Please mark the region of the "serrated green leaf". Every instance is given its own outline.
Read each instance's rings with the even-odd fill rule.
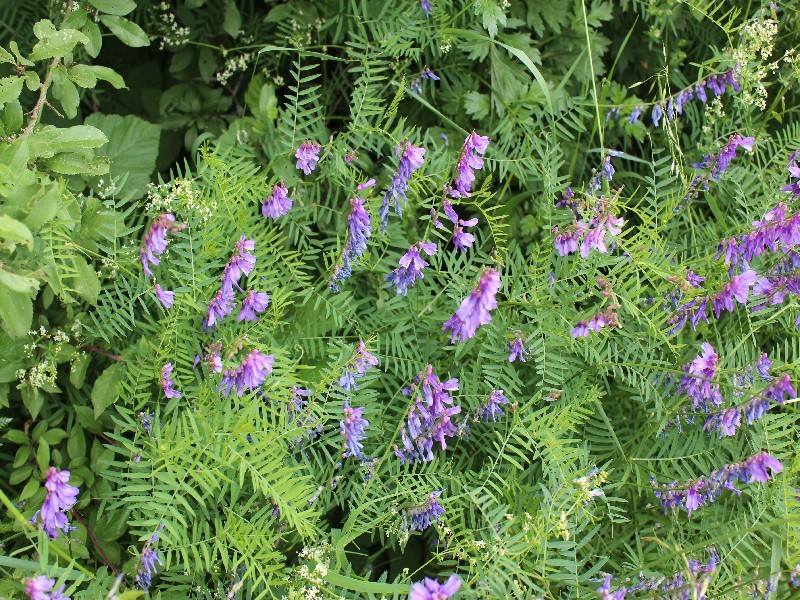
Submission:
[[[34,25],[34,33],[40,41],[34,46],[29,57],[31,61],[36,61],[58,57],[62,57],[69,52],[71,52],[78,43],[85,44],[89,42],[88,38],[78,30],[72,29],[57,30],[51,21],[46,19],[38,22]]]
[[[19,221],[1,213],[0,215],[0,240],[4,241],[6,246],[11,246],[12,250],[14,245],[19,244],[25,244],[31,249],[33,245],[33,237],[31,232],[28,227]]]
[[[241,16],[237,6],[235,0],[231,0],[226,4],[224,18],[222,27],[225,32],[233,38],[236,39],[241,29]]]
[[[101,12],[113,15],[123,16],[135,10],[136,4],[134,0],[89,0],[89,3]]]
[[[25,80],[21,77],[12,76],[0,78],[0,109],[7,103],[17,100],[22,90]]]
[[[88,40],[84,45],[88,54],[93,58],[97,57],[102,47],[102,34],[98,25],[90,19],[85,26],[81,30],[86,36]]]

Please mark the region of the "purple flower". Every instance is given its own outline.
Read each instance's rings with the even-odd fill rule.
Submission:
[[[624,600],[628,591],[626,587],[620,587],[616,592],[611,592],[611,583],[613,578],[611,575],[607,575],[604,580],[603,584],[596,590],[599,596],[605,600]]]
[[[679,391],[684,393],[691,398],[693,408],[707,410],[707,401],[711,401],[713,406],[719,406],[722,400],[718,385],[713,382],[716,372],[718,356],[711,344],[703,343],[701,347],[701,353],[690,363],[684,366],[683,370],[686,374],[681,379],[679,386]]]
[[[485,153],[489,143],[489,138],[485,136],[479,136],[474,131],[466,137],[457,165],[457,174],[454,182],[455,187],[449,191],[451,196],[457,198],[463,196],[469,196],[475,179],[474,170],[480,170],[484,164],[484,160],[479,156]]]
[[[736,428],[740,426],[742,413],[741,409],[737,408],[730,408],[718,413],[714,413],[708,417],[703,427],[704,430],[710,432],[718,432],[718,437],[730,437],[736,434]]]
[[[693,168],[700,169],[706,169],[708,173],[695,177],[682,201],[686,201],[697,197],[700,189],[708,190],[710,177],[718,181],[723,173],[725,173],[731,161],[736,155],[736,148],[742,147],[749,151],[753,151],[754,137],[748,137],[745,138],[738,134],[732,134],[725,145],[717,153],[704,156],[701,162],[693,164]]]
[[[429,16],[431,11],[431,6],[429,0],[421,0],[421,7],[424,12],[426,19],[430,17]]]
[[[174,384],[174,380],[172,378],[173,366],[171,362],[167,362],[161,369],[161,386],[167,398],[181,398],[181,393],[173,388]]]
[[[156,282],[155,288],[157,299],[161,302],[165,309],[170,309],[174,302],[174,292],[165,290]]]
[[[298,170],[302,170],[305,175],[309,175],[316,167],[317,163],[319,160],[319,154],[321,147],[318,143],[311,141],[304,141],[298,148],[295,154],[297,160],[296,167]]]
[[[350,201],[352,209],[348,218],[349,228],[347,241],[343,249],[341,262],[335,269],[330,287],[333,292],[339,292],[339,282],[351,276],[352,272],[352,262],[363,254],[367,247],[367,242],[371,234],[370,214],[364,208],[365,200],[354,196]]]
[[[738,480],[749,484],[757,482],[764,483],[770,480],[771,476],[780,473],[783,469],[783,463],[763,451],[737,463],[726,465],[706,476],[681,484],[674,482],[669,485],[665,484],[654,490],[656,497],[660,500],[665,514],[670,510],[675,511],[683,507],[689,514],[705,505],[715,502],[725,490],[732,491],[738,495],[742,492],[734,486]],[[656,482],[650,481],[655,486]]]
[[[456,575],[451,575],[444,584],[440,584],[437,580],[425,577],[423,582],[417,582],[412,584],[409,596],[409,600],[446,600],[450,598],[457,592],[461,585],[461,579]]]
[[[616,327],[620,326],[619,318],[615,308],[608,308],[598,312],[588,320],[581,320],[575,327],[570,330],[570,333],[573,338],[584,337],[588,337],[591,331],[598,332],[603,328],[607,326]]]
[[[405,519],[404,528],[410,531],[416,530],[421,532],[425,530],[434,522],[439,523],[442,515],[445,513],[445,509],[438,503],[438,498],[442,495],[442,490],[432,492],[425,501],[410,508],[403,510],[403,515]]]
[[[461,406],[451,406],[453,401],[448,392],[457,390],[459,386],[457,379],[451,379],[441,383],[433,371],[433,367],[430,364],[416,376],[413,384],[402,391],[404,395],[415,397],[416,401],[409,409],[406,426],[401,427],[402,449],[395,445],[394,452],[401,462],[429,462],[433,460],[433,444],[439,442],[443,450],[447,448],[445,439],[455,436],[458,430],[450,418],[461,412]]]
[[[517,334],[514,340],[509,343],[509,362],[514,362],[519,359],[522,362],[526,362],[525,356],[530,353],[524,348],[523,341],[521,334]]]
[[[222,373],[222,358],[221,360],[222,344],[220,340],[209,345],[206,349],[207,351],[203,359],[206,363],[210,372],[213,373]]]
[[[292,200],[288,196],[288,190],[282,181],[274,186],[271,195],[265,199],[262,205],[262,215],[266,218],[276,219],[288,213],[292,206]]]
[[[235,386],[238,397],[242,396],[246,390],[251,391],[257,389],[271,373],[274,360],[273,356],[265,356],[257,349],[253,349],[242,361],[238,367],[224,370],[219,390],[226,398]]]
[[[249,321],[258,322],[258,314],[262,313],[267,308],[270,299],[268,294],[253,290],[249,290],[242,302],[241,309],[237,318],[238,321]]]
[[[663,110],[661,104],[654,104],[652,111],[652,119],[654,126],[658,127],[661,119],[663,115]]]
[[[357,185],[356,188],[357,191],[361,191],[375,186],[377,181],[373,178],[371,178],[369,179],[363,183]]]
[[[28,595],[30,600],[71,600],[68,596],[62,595],[66,585],[60,586],[59,590],[51,591],[55,584],[55,580],[42,575],[30,578],[25,580],[25,591]]]
[[[488,423],[489,419],[496,422],[498,417],[504,415],[504,411],[499,407],[504,404],[508,404],[508,400],[504,395],[503,390],[493,390],[487,397],[485,401],[478,408],[475,416],[476,420],[481,420]]]
[[[204,319],[203,327],[204,331],[215,327],[217,323],[222,321],[225,317],[233,312],[234,305],[234,294],[231,287],[226,288],[224,286],[209,303],[206,320]]]
[[[159,215],[153,222],[145,235],[144,244],[140,250],[140,257],[146,277],[151,277],[153,274],[148,264],[156,265],[160,264],[159,256],[165,252],[168,244],[167,234],[179,231],[185,228],[185,224],[176,224],[174,215],[167,213]]]
[[[458,338],[462,343],[467,339],[474,337],[478,327],[489,323],[492,318],[488,311],[497,308],[496,295],[501,285],[499,271],[490,268],[483,273],[478,284],[473,290],[470,295],[461,302],[460,306],[451,318],[443,324],[443,331],[451,331],[451,345]]]
[[[713,297],[713,308],[717,319],[723,310],[730,311],[734,311],[734,300],[742,304],[746,304],[749,292],[749,288],[753,286],[758,279],[757,273],[753,270],[748,270],[736,276],[731,277],[730,281],[725,284],[718,294]]]
[[[40,511],[31,519],[31,523],[35,523],[38,517],[41,521],[44,529],[48,536],[55,539],[59,537],[61,531],[67,533],[70,528],[65,512],[70,510],[75,505],[79,490],[76,486],[69,485],[70,471],[60,471],[53,467],[48,467],[45,484],[46,495]]]
[[[454,223],[452,238],[453,243],[457,250],[461,252],[465,252],[467,248],[471,247],[476,239],[471,233],[465,232],[464,227],[474,227],[478,222],[477,218],[466,220],[462,220],[455,211],[449,200],[443,199],[443,205],[444,211],[449,220]],[[438,228],[445,227],[439,222],[437,217],[434,224]]]
[[[347,399],[343,406],[344,420],[340,420],[340,426],[341,434],[345,441],[345,445],[347,449],[343,456],[345,458],[352,456],[357,457],[363,457],[362,446],[361,442],[366,436],[365,429],[370,423],[362,417],[364,407],[355,408],[351,408]]]
[[[360,341],[353,356],[348,362],[338,382],[341,387],[348,391],[358,390],[359,388],[355,381],[363,376],[371,366],[376,366],[380,363],[376,357],[368,352],[363,341]]]
[[[795,390],[791,384],[790,376],[787,374],[783,374],[777,378],[766,388],[761,393],[761,395],[766,398],[770,399],[780,404],[784,404],[784,394],[790,398],[796,397],[797,395]]]
[[[640,105],[638,105],[633,108],[629,117],[629,122],[632,126],[637,123],[640,117],[643,107]]]
[[[797,180],[782,188],[781,191],[787,192],[791,193],[793,198],[800,196],[800,168],[795,157],[797,154],[795,151],[792,155],[788,168],[789,174]]]
[[[402,256],[399,261],[399,266],[386,276],[385,281],[390,283],[390,287],[394,287],[398,295],[406,295],[408,287],[414,287],[417,280],[424,279],[423,268],[430,265],[420,256],[420,249],[424,251],[428,256],[433,256],[437,249],[436,243],[419,242],[411,245],[407,253]]]
[[[145,546],[140,557],[140,562],[141,566],[137,572],[135,579],[136,584],[144,591],[148,590],[152,582],[152,575],[156,573],[156,562],[162,564],[158,551],[152,550],[149,546]]]
[[[399,157],[398,169],[394,174],[389,188],[385,194],[379,212],[382,233],[385,233],[388,224],[389,204],[391,198],[397,215],[402,217],[401,199],[405,201],[407,197],[408,183],[414,171],[421,167],[424,162],[425,148],[413,146],[409,141],[397,146],[395,152]]]
[[[223,290],[238,286],[238,282],[242,275],[248,276],[255,267],[256,261],[255,255],[251,254],[255,248],[254,240],[248,240],[244,235],[237,241],[234,252],[225,267],[222,278],[222,288]]]

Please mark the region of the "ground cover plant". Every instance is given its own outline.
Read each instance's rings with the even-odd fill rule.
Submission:
[[[543,598],[791,598],[800,593],[800,510],[797,399],[800,352],[800,125],[798,97],[800,20],[793,2],[477,0],[181,0],[170,2],[122,0],[6,1],[0,10],[0,597],[41,599],[78,598]]]

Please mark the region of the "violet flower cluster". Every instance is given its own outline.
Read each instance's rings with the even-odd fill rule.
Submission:
[[[653,125],[657,127],[661,124],[665,126],[667,122],[671,122],[683,113],[684,106],[690,101],[695,99],[703,105],[711,99],[724,95],[726,91],[731,90],[737,92],[741,91],[741,86],[737,80],[735,71],[731,69],[723,73],[713,74],[667,98],[664,102],[655,103],[652,107],[650,115]],[[628,118],[630,124],[636,124],[646,108],[644,105],[637,105],[632,108]],[[621,117],[621,107],[613,107],[607,114],[606,120]]]
[[[515,362],[517,359],[521,362],[526,362],[525,356],[531,353],[524,348],[522,336],[519,332],[517,333],[515,338],[509,344],[509,362]]]
[[[414,146],[410,142],[406,142],[397,146],[395,153],[399,157],[398,169],[393,175],[389,189],[385,193],[379,212],[379,216],[381,224],[381,231],[384,235],[388,226],[389,205],[391,200],[397,215],[402,217],[402,207],[399,199],[406,200],[409,183],[412,174],[423,165],[426,149]]]
[[[241,308],[237,320],[241,322],[245,321],[258,322],[258,314],[265,311],[269,304],[270,299],[268,294],[262,292],[258,292],[254,290],[249,290],[242,301]]]
[[[143,245],[140,249],[140,256],[144,272],[147,277],[152,277],[153,273],[150,268],[150,264],[156,266],[160,264],[160,260],[158,257],[166,251],[169,242],[167,235],[184,229],[187,225],[177,223],[174,215],[168,213],[160,215],[153,220],[145,236]]]
[[[50,538],[58,538],[61,532],[66,533],[70,531],[70,525],[66,512],[72,509],[76,502],[79,489],[69,484],[70,471],[59,470],[52,466],[47,469],[45,485],[46,493],[41,509],[34,514],[30,521],[33,525],[40,519],[45,531]]]
[[[485,270],[476,286],[468,297],[463,300],[453,316],[444,323],[443,330],[451,332],[451,344],[455,343],[457,337],[461,342],[474,337],[479,326],[488,324],[492,318],[489,311],[497,308],[496,295],[500,288],[501,284],[499,272],[494,269],[490,268]]]
[[[620,327],[621,325],[617,311],[621,307],[614,294],[612,283],[603,277],[598,277],[596,281],[603,297],[606,298],[606,306],[600,310],[588,319],[583,319],[578,322],[576,326],[571,329],[570,333],[573,338],[588,337],[591,331],[598,332],[603,328],[607,326],[612,327]]]
[[[239,282],[242,276],[249,276],[255,267],[256,261],[254,241],[241,236],[236,244],[234,252],[223,270],[220,289],[209,303],[207,315],[203,322],[203,330],[207,331],[213,328],[233,312],[235,305],[235,290],[244,291]],[[250,290],[245,295],[237,321],[258,321],[257,315],[267,309],[269,298],[267,294]]]
[[[680,484],[676,481],[670,484],[663,484],[660,488],[656,487],[655,480],[651,479],[655,495],[660,501],[665,514],[683,509],[690,515],[693,511],[716,501],[725,490],[741,495],[741,491],[734,486],[739,481],[749,484],[754,483],[765,483],[783,470],[782,462],[762,451],[738,463],[730,464],[696,480],[685,482]]]
[[[159,532],[163,527],[163,522],[159,527],[151,536],[143,548],[139,558],[140,566],[135,576],[135,582],[139,588],[147,592],[152,582],[152,577],[157,571],[156,563],[163,565],[158,551],[153,550],[151,546],[159,541]]]
[[[154,285],[157,298],[166,310],[167,309],[171,308],[174,302],[174,292],[164,290],[160,284],[156,283],[155,286]]]
[[[408,252],[401,257],[399,261],[399,266],[386,276],[385,281],[389,283],[391,287],[395,288],[397,294],[407,295],[407,291],[409,287],[414,287],[417,281],[424,278],[423,268],[430,265],[421,257],[420,250],[429,256],[433,256],[436,253],[437,247],[435,243],[425,242],[417,242],[409,247]]]
[[[452,240],[455,247],[459,252],[465,252],[467,248],[471,247],[475,240],[474,235],[465,231],[464,227],[473,227],[478,223],[478,219],[474,218],[467,220],[461,219],[454,209],[451,203],[448,199],[443,199],[443,210],[448,219],[453,223]],[[439,219],[436,210],[432,208],[431,215],[434,225],[438,229],[444,229],[445,227]]]
[[[719,246],[716,259],[723,258],[726,265],[745,265],[754,259],[767,252],[786,251],[800,242],[800,212],[788,216],[788,206],[781,202],[764,215],[764,219],[760,221],[754,221],[752,230],[745,234],[723,240]]]
[[[245,391],[253,391],[260,387],[273,370],[274,356],[262,354],[258,349],[253,349],[245,357],[237,367],[223,370],[219,390],[226,398],[234,387],[238,396],[242,396]]]
[[[434,522],[439,523],[446,510],[439,504],[438,499],[444,491],[439,490],[433,492],[427,497],[425,501],[403,511],[404,521],[404,529],[411,531],[425,531]]]
[[[790,176],[796,179],[780,190],[792,194],[792,199],[796,199],[800,194],[800,166],[798,166],[797,157],[800,156],[800,151],[795,151],[790,155],[788,169]]]
[[[449,194],[455,198],[471,195],[472,186],[475,180],[475,170],[480,170],[484,165],[484,160],[478,155],[483,155],[488,148],[489,140],[488,136],[480,136],[474,131],[467,136],[463,145],[462,150],[457,163],[457,174],[454,183],[454,187],[449,189]]]
[[[296,151],[295,156],[297,160],[295,169],[303,171],[304,175],[309,175],[316,167],[319,160],[319,154],[321,147],[318,143],[311,141],[303,141]]]
[[[439,81],[440,79],[430,68],[426,67],[420,74],[419,76],[414,78],[409,85],[409,88],[412,93],[419,95],[423,93],[422,80],[426,80]]]
[[[171,362],[167,362],[162,366],[160,380],[162,389],[166,397],[171,399],[175,398],[176,399],[181,397],[181,392],[174,388],[175,383],[172,377],[173,370],[173,366]]]
[[[409,597],[409,600],[447,600],[456,594],[460,587],[462,582],[457,575],[451,575],[445,583],[441,584],[435,579],[425,577],[423,582],[417,582],[412,584]]]
[[[25,591],[29,597],[29,600],[70,600],[70,597],[63,594],[66,585],[61,585],[57,590],[53,590],[56,581],[45,576],[41,575],[35,577],[29,578],[25,580]]]
[[[274,220],[288,213],[292,206],[292,200],[289,198],[287,189],[283,182],[281,182],[273,186],[273,190],[270,196],[265,199],[262,205],[262,214],[265,218],[269,218]]]
[[[343,458],[352,457],[363,457],[362,447],[363,449],[362,441],[366,436],[365,430],[369,423],[363,416],[364,407],[352,408],[346,399],[343,406],[344,419],[340,421],[340,430],[347,449],[343,455]]]
[[[620,600],[641,593],[643,597],[651,598],[657,597],[661,600],[705,600],[708,587],[719,562],[719,557],[715,548],[711,547],[709,551],[709,560],[707,564],[695,559],[688,559],[688,571],[681,571],[669,577],[652,577],[646,578],[640,575],[640,580],[633,585],[619,587],[615,592],[611,592],[610,587],[613,579],[612,575],[607,575],[602,585],[597,591],[601,598]]]
[[[494,422],[498,421],[497,418],[505,414],[500,405],[508,404],[508,400],[504,395],[504,390],[493,390],[484,401],[477,409],[475,415],[475,421],[481,420],[487,423],[490,419]]]
[[[329,288],[334,292],[339,292],[339,282],[350,277],[352,273],[352,262],[362,255],[367,247],[367,242],[371,234],[370,214],[364,208],[365,200],[354,196],[350,201],[352,209],[348,219],[349,226],[348,237],[342,252],[341,262],[335,269]]]
[[[406,424],[401,427],[402,448],[394,445],[394,451],[402,465],[406,462],[429,462],[433,460],[433,448],[435,442],[439,442],[443,451],[447,448],[446,439],[456,436],[457,428],[450,418],[461,412],[461,406],[454,405],[449,393],[458,389],[459,384],[456,378],[441,382],[433,371],[433,366],[429,364],[416,376],[412,385],[402,390],[403,395],[415,397],[415,402],[410,407]]]
[[[296,426],[304,428],[304,434],[290,442],[293,447],[298,446],[305,438],[312,439],[316,439],[323,429],[323,426],[317,417],[308,407],[309,402],[306,398],[310,397],[312,393],[309,389],[293,387],[291,389],[292,395],[287,406],[288,412],[288,421]]]
[[[741,147],[750,152],[753,151],[754,137],[743,137],[738,134],[732,134],[725,145],[716,153],[704,156],[701,162],[693,164],[693,168],[706,170],[705,174],[696,176],[690,185],[677,210],[687,201],[696,198],[699,194],[700,189],[709,190],[709,182],[711,178],[718,181],[727,170],[731,162],[736,156],[736,148]]]
[[[367,351],[365,343],[360,340],[354,354],[345,367],[338,381],[339,386],[348,391],[359,390],[356,380],[361,378],[371,367],[379,365],[379,360],[373,355]]]

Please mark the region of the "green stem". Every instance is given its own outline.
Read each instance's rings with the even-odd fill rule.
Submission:
[[[1,489],[0,492],[0,501],[8,510],[11,514],[23,527],[27,532],[35,531],[35,527],[30,523],[5,494]],[[55,545],[54,546],[48,538],[50,549],[70,563],[73,563],[76,568],[91,579],[94,579],[94,574],[74,561],[74,558],[70,557],[63,549]]]

